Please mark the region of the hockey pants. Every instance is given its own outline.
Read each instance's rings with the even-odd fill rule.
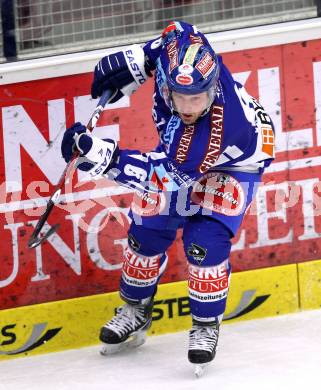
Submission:
[[[120,288],[120,292],[125,300],[134,300],[146,298],[155,294],[159,280],[166,267],[167,261],[166,252],[175,239],[178,227],[183,229],[183,241],[185,254],[188,261],[188,283],[191,314],[193,318],[204,321],[221,320],[225,310],[231,270],[229,259],[231,247],[231,239],[236,233],[242,221],[246,209],[253,197],[260,181],[262,175],[240,172],[233,172],[233,177],[240,182],[240,189],[244,194],[243,211],[233,216],[217,212],[207,216],[201,213],[185,217],[174,215],[157,215],[142,219],[140,224],[136,223],[134,218],[128,233],[128,246],[125,252]],[[224,178],[229,177],[229,172],[225,172]]]

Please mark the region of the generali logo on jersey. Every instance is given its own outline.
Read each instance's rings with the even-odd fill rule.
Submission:
[[[208,148],[204,159],[199,168],[200,173],[204,173],[213,166],[219,156],[221,147],[221,143],[223,134],[223,120],[224,110],[223,106],[214,105],[212,109],[211,118],[211,130]]]
[[[179,142],[177,150],[175,159],[178,163],[182,163],[186,160],[187,156],[193,137],[195,130],[195,126],[193,125],[186,125],[184,129],[182,136]]]

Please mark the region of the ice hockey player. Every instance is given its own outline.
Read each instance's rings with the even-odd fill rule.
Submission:
[[[175,239],[178,227],[183,229],[183,242],[188,264],[188,281],[192,327],[189,333],[188,360],[195,365],[197,375],[201,374],[203,366],[214,359],[218,341],[220,324],[225,310],[231,271],[229,260],[232,238],[237,233],[245,212],[252,199],[265,167],[269,166],[274,157],[274,131],[271,119],[258,102],[248,94],[242,85],[235,81],[219,55],[216,55],[205,36],[189,23],[175,21],[165,28],[161,36],[141,46],[133,45],[102,58],[95,68],[91,94],[95,99],[107,89],[114,91],[112,102],[132,93],[150,76],[154,77],[155,85],[153,117],[159,136],[159,146],[148,154],[135,150],[120,150],[112,139],[101,140],[87,133],[84,125],[77,123],[67,129],[62,142],[62,154],[66,161],[70,161],[74,143],[85,160],[77,168],[88,171],[93,178],[103,175],[119,183],[136,189],[132,210],[132,222],[128,232],[128,246],[124,253],[122,274],[120,282],[120,294],[125,303],[113,318],[101,328],[100,339],[106,346],[104,352],[112,353],[130,345],[141,345],[145,340],[145,335],[152,322],[153,301],[158,283],[167,263],[166,251]]]

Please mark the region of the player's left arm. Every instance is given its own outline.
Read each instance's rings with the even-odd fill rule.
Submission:
[[[104,174],[113,163],[117,157],[119,152],[117,142],[111,139],[102,140],[92,135],[88,132],[86,127],[79,122],[77,122],[67,129],[62,139],[61,150],[62,156],[67,163],[72,159],[75,150],[78,150],[79,155],[77,162],[77,168],[88,173],[89,176],[93,179],[98,178]]]
[[[77,164],[77,168],[88,173],[90,178],[95,179],[104,176],[120,184],[134,189],[168,190],[172,191],[178,188],[177,184],[174,182],[171,167],[175,165],[162,151],[154,151],[147,153],[143,153],[138,150],[120,150],[117,145],[116,141],[109,139],[102,140],[86,132],[86,128],[80,123],[76,123],[66,131],[63,138],[61,149],[62,155],[66,162],[69,162],[76,148],[80,153]]]

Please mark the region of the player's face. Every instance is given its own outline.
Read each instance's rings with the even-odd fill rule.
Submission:
[[[189,125],[195,123],[199,117],[200,117],[204,110],[208,107],[209,101],[208,92],[203,92],[199,94],[191,95],[182,94],[174,91],[172,93],[172,99],[175,111],[177,111],[183,123]]]

